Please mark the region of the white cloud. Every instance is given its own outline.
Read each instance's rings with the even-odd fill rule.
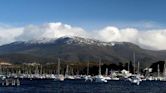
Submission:
[[[6,44],[9,43],[16,41],[15,37],[16,37],[22,34],[23,28],[16,28],[8,27],[10,28],[6,27],[0,27],[0,45]]]
[[[144,31],[139,31],[138,29],[130,28],[119,29],[116,27],[107,27],[102,30],[100,31],[99,32],[100,37],[101,35],[100,39],[102,39],[104,41],[110,41],[127,42],[131,42],[136,44],[142,47],[142,48],[158,50],[166,50],[166,29],[156,29],[155,31],[155,29]]]
[[[86,31],[82,28],[78,27],[73,27],[69,25],[60,23],[61,22],[56,22],[58,23],[48,23],[40,25],[30,25],[23,27],[0,27],[0,45],[6,44],[9,43],[16,41],[26,41],[35,39],[50,38],[57,38],[65,36],[76,36],[88,38],[92,38],[108,42],[112,41],[125,42],[131,42],[136,44],[142,47],[142,48],[151,49],[162,50],[166,50],[166,29],[154,29],[143,31],[141,31],[135,28],[121,28],[110,26],[104,28],[97,31]]]
[[[57,22],[59,23],[50,23],[44,24],[39,26],[33,25],[26,26],[23,30],[23,32],[19,37],[18,35],[17,39],[20,40],[26,41],[35,39],[50,38],[57,38],[65,36],[78,36],[85,37],[87,36],[87,32],[82,29],[83,28],[75,27],[71,27],[70,25],[64,24]]]

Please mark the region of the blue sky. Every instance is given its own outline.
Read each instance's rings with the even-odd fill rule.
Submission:
[[[40,24],[48,22],[60,22],[65,23],[76,26],[80,26],[84,28],[89,29],[101,28],[108,25],[113,25],[121,27],[129,27],[127,26],[136,27],[160,27],[165,27],[166,19],[166,0],[0,0],[0,23],[3,24],[16,25],[21,26],[19,25],[36,24]]]
[[[56,38],[64,36],[76,36],[96,39],[108,42],[112,41],[123,42],[131,42],[140,46],[143,48],[152,49],[162,50],[166,50],[166,6],[166,0],[0,0],[0,45],[6,44],[17,41],[25,41],[32,40],[40,38]]]

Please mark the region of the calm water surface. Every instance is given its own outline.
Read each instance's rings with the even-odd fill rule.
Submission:
[[[124,81],[109,81],[108,83],[104,84],[98,83],[84,82],[84,80],[67,80],[63,82],[61,82],[50,80],[21,80],[22,85],[18,87],[0,87],[0,93],[166,93],[166,82],[154,81],[143,81],[139,86],[131,84],[130,82]]]

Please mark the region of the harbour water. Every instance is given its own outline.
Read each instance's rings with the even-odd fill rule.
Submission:
[[[84,82],[86,81],[82,80],[66,80],[62,82],[58,81],[50,80],[19,80],[21,81],[21,85],[19,86],[1,86],[0,89],[0,93],[166,93],[166,82],[162,81],[144,81],[139,84],[141,85],[136,85],[131,83],[127,81],[120,81],[122,80],[116,81],[109,81],[106,83]]]

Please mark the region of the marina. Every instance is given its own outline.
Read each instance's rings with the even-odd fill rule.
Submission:
[[[29,73],[9,73],[9,72],[5,74],[4,73],[2,70],[0,71],[1,73],[0,78],[1,82],[0,82],[2,86],[22,86],[22,81],[27,80],[29,80],[33,82],[35,80],[45,81],[49,80],[54,82],[55,81],[65,82],[66,80],[70,80],[75,81],[80,80],[89,83],[89,82],[94,83],[102,83],[100,84],[104,83],[106,84],[111,81],[120,81],[129,82],[138,86],[143,82],[152,82],[156,81],[156,82],[160,81],[162,82],[166,82],[165,71],[166,67],[164,63],[163,73],[160,72],[159,65],[156,67],[158,67],[157,71],[157,75],[156,76],[148,75],[144,75],[139,72],[139,64],[138,62],[137,69],[136,73],[131,73],[127,70],[124,69],[120,71],[109,71],[107,67],[105,70],[105,74],[102,74],[101,71],[102,70],[101,65],[101,60],[99,60],[98,67],[98,74],[96,75],[90,75],[89,72],[89,61],[87,67],[87,71],[85,75],[73,74],[68,74],[71,73],[72,72],[73,73],[72,69],[71,72],[69,70],[69,66],[67,65],[66,64],[65,74],[61,74],[61,62],[59,58],[58,60],[57,69],[57,73],[50,73],[52,74],[46,73],[44,75],[44,73],[40,71],[38,67],[35,67],[35,69],[34,73],[29,74]],[[17,71],[19,72],[21,70]],[[134,68],[136,68],[135,66]],[[151,72],[150,70],[149,72]],[[146,74],[148,74],[147,72]]]

